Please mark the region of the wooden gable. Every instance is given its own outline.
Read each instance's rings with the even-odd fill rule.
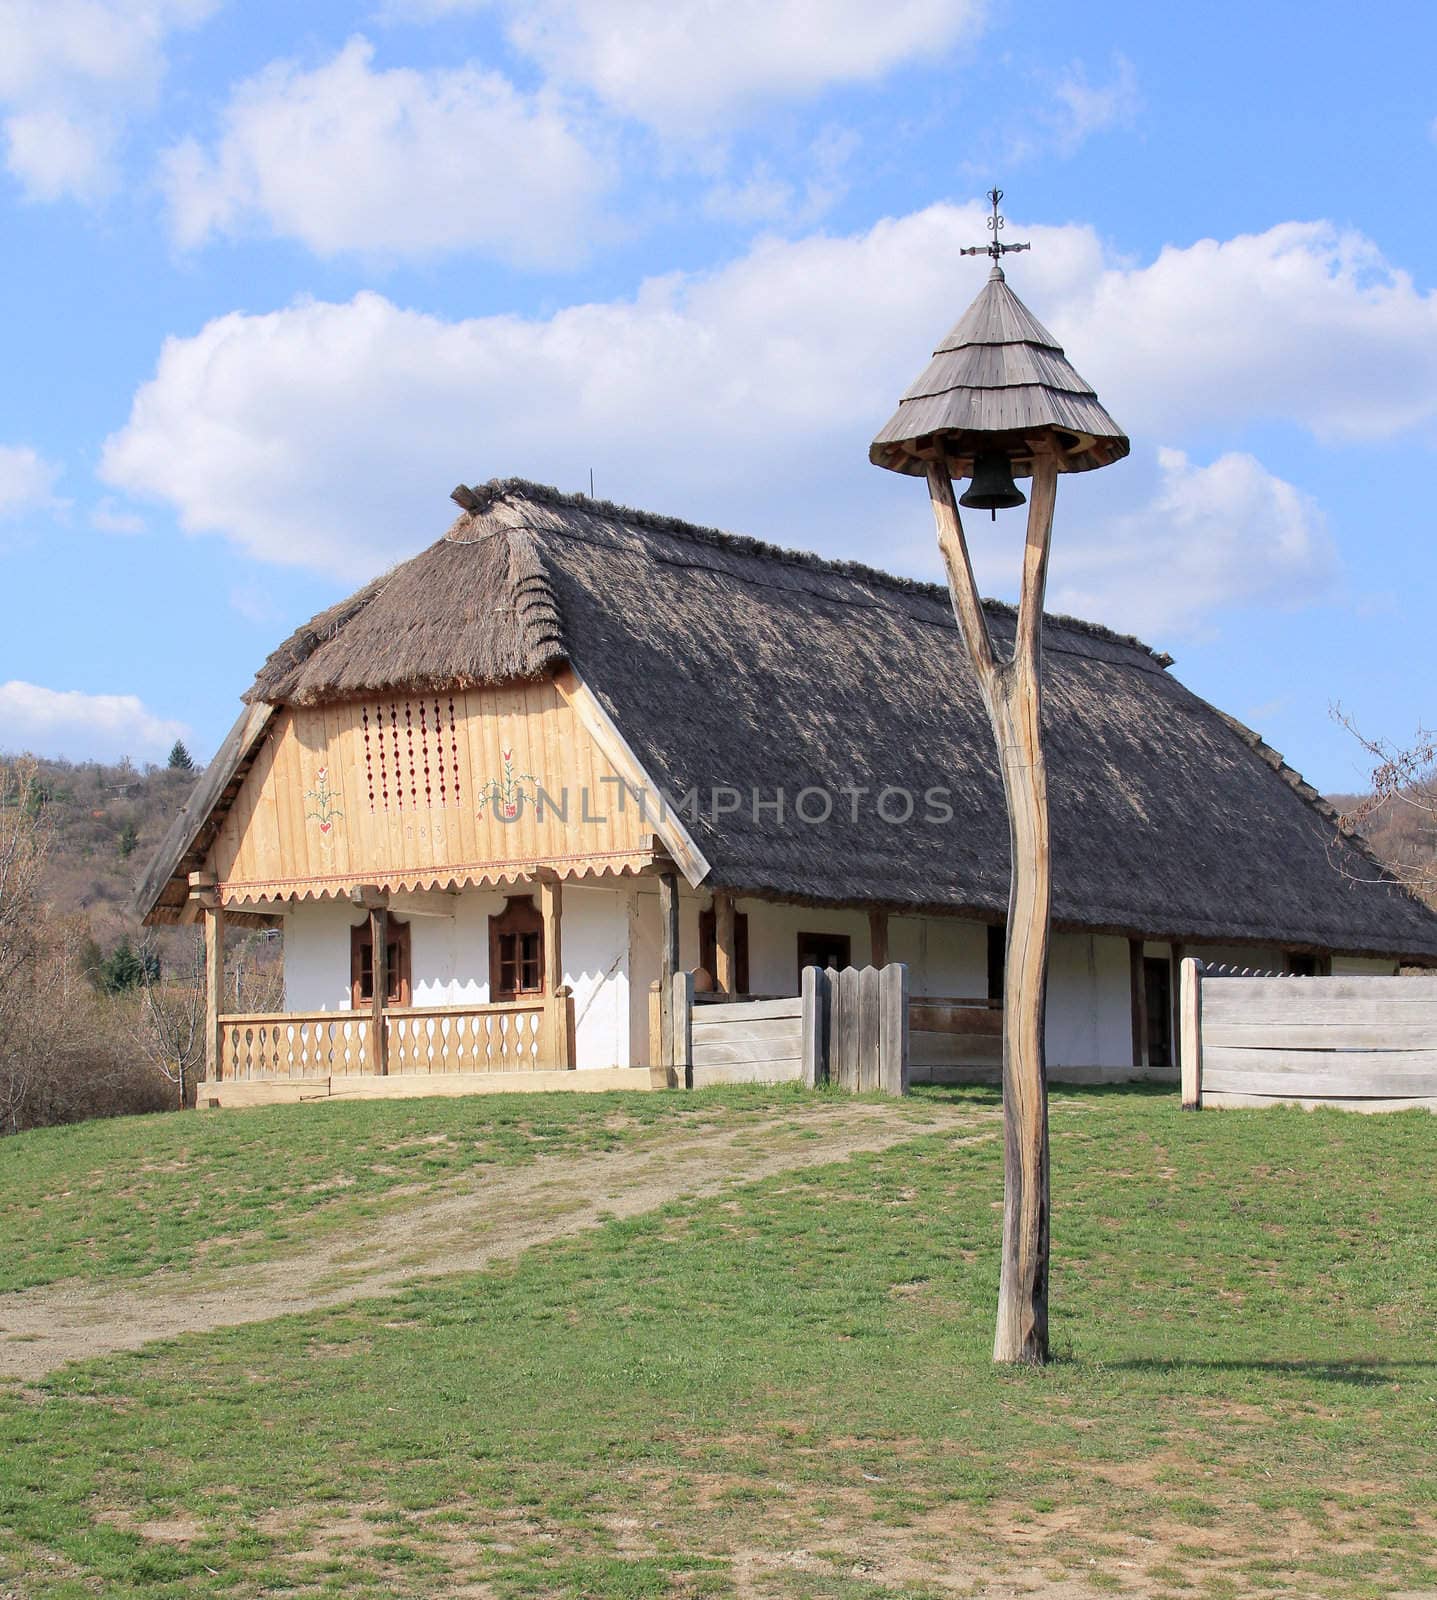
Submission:
[[[561,689],[553,680],[500,688],[371,698],[317,707],[286,708],[277,714],[211,849],[210,863],[223,903],[231,905],[342,894],[363,885],[409,890],[498,881],[550,867],[566,877],[637,869],[652,860],[654,834],[663,831],[651,802],[644,815],[627,752],[595,734],[592,704],[581,684]],[[604,745],[628,771],[627,783]]]

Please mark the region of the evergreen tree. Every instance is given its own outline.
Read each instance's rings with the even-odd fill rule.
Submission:
[[[192,771],[195,763],[182,740],[177,739],[172,747],[168,760],[168,767],[173,770]]]
[[[158,955],[152,950],[136,949],[128,935],[123,935],[114,950],[100,965],[99,974],[100,986],[104,992],[114,995],[129,992],[147,981],[156,981],[161,973]]]
[[[121,858],[128,858],[138,844],[138,835],[136,827],[133,821],[127,821],[124,825],[119,836],[118,847]]]

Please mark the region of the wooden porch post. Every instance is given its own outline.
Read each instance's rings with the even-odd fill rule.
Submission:
[[[715,891],[713,898],[715,929],[715,989],[726,994],[732,994],[736,991],[737,969],[735,910],[732,896],[724,891]]]
[[[881,969],[888,964],[888,913],[883,910],[870,910],[868,914],[871,963],[875,968]]]
[[[370,906],[369,914],[372,949],[372,977],[371,1034],[377,1075],[387,1075],[388,1044],[385,1017],[388,987],[388,910],[386,905]]]
[[[216,1083],[220,1081],[223,1067],[223,1056],[220,1017],[224,977],[224,913],[217,902],[203,907],[206,989],[205,1036],[206,1080]]]
[[[1169,1033],[1171,1042],[1169,1052],[1169,1069],[1179,1068],[1182,1019],[1180,995],[1182,969],[1188,953],[1185,944],[1174,941],[1171,946],[1170,954],[1169,1007]]]
[[[568,1070],[572,1065],[569,1034],[569,994],[564,985],[562,947],[562,884],[556,877],[543,877],[540,881],[540,903],[543,922],[544,988],[548,1003],[553,1061],[558,1070]]]
[[[671,869],[660,873],[658,879],[660,918],[660,1028],[662,1064],[671,1083],[675,1064],[675,1022],[673,996],[674,978],[680,967],[679,942],[679,899],[676,873]]]
[[[993,1359],[1006,1362],[1043,1362],[1048,1358],[1049,1154],[1044,1028],[1051,892],[1051,863],[1046,769],[1041,743],[1041,639],[1045,586],[1056,490],[1057,464],[1052,454],[1035,454],[1013,655],[1004,662],[996,658],[964,536],[948,467],[941,459],[926,466],[930,495],[954,608],[994,731],[1010,820],[1011,870],[1003,1040],[1005,1188],[1000,1290]]]

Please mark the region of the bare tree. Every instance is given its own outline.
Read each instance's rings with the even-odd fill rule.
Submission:
[[[1403,747],[1363,734],[1339,708],[1334,708],[1334,716],[1359,742],[1373,761],[1369,793],[1355,802],[1339,818],[1343,832],[1358,832],[1392,875],[1431,904],[1437,907],[1437,732],[1419,728],[1411,743]]]
[[[144,962],[140,1004],[135,1020],[134,1034],[137,1047],[152,1067],[176,1089],[179,1107],[187,1106],[189,1093],[202,1074],[206,1051],[205,1026],[205,976],[203,944],[197,933],[190,929],[182,944],[180,958],[170,976],[156,976],[158,963]]]
[[[33,760],[26,757],[0,768],[0,1127],[13,1132],[19,1125],[20,1112],[42,1063],[36,1028],[49,1011],[50,989],[56,977],[56,962],[45,960],[50,929],[41,893],[43,869],[54,835]]]

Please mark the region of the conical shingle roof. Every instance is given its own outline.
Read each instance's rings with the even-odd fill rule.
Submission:
[[[1056,451],[1062,471],[1083,471],[1105,465],[1128,454],[1129,440],[1099,402],[1093,389],[1068,362],[1060,345],[1008,286],[1001,268],[995,265],[983,290],[936,351],[928,367],[906,391],[894,416],[876,437],[869,451],[873,464],[912,475],[923,475],[927,462],[941,454],[956,474],[968,477],[976,449],[1006,448],[1016,476],[1030,475],[1032,455],[1039,449]]]

